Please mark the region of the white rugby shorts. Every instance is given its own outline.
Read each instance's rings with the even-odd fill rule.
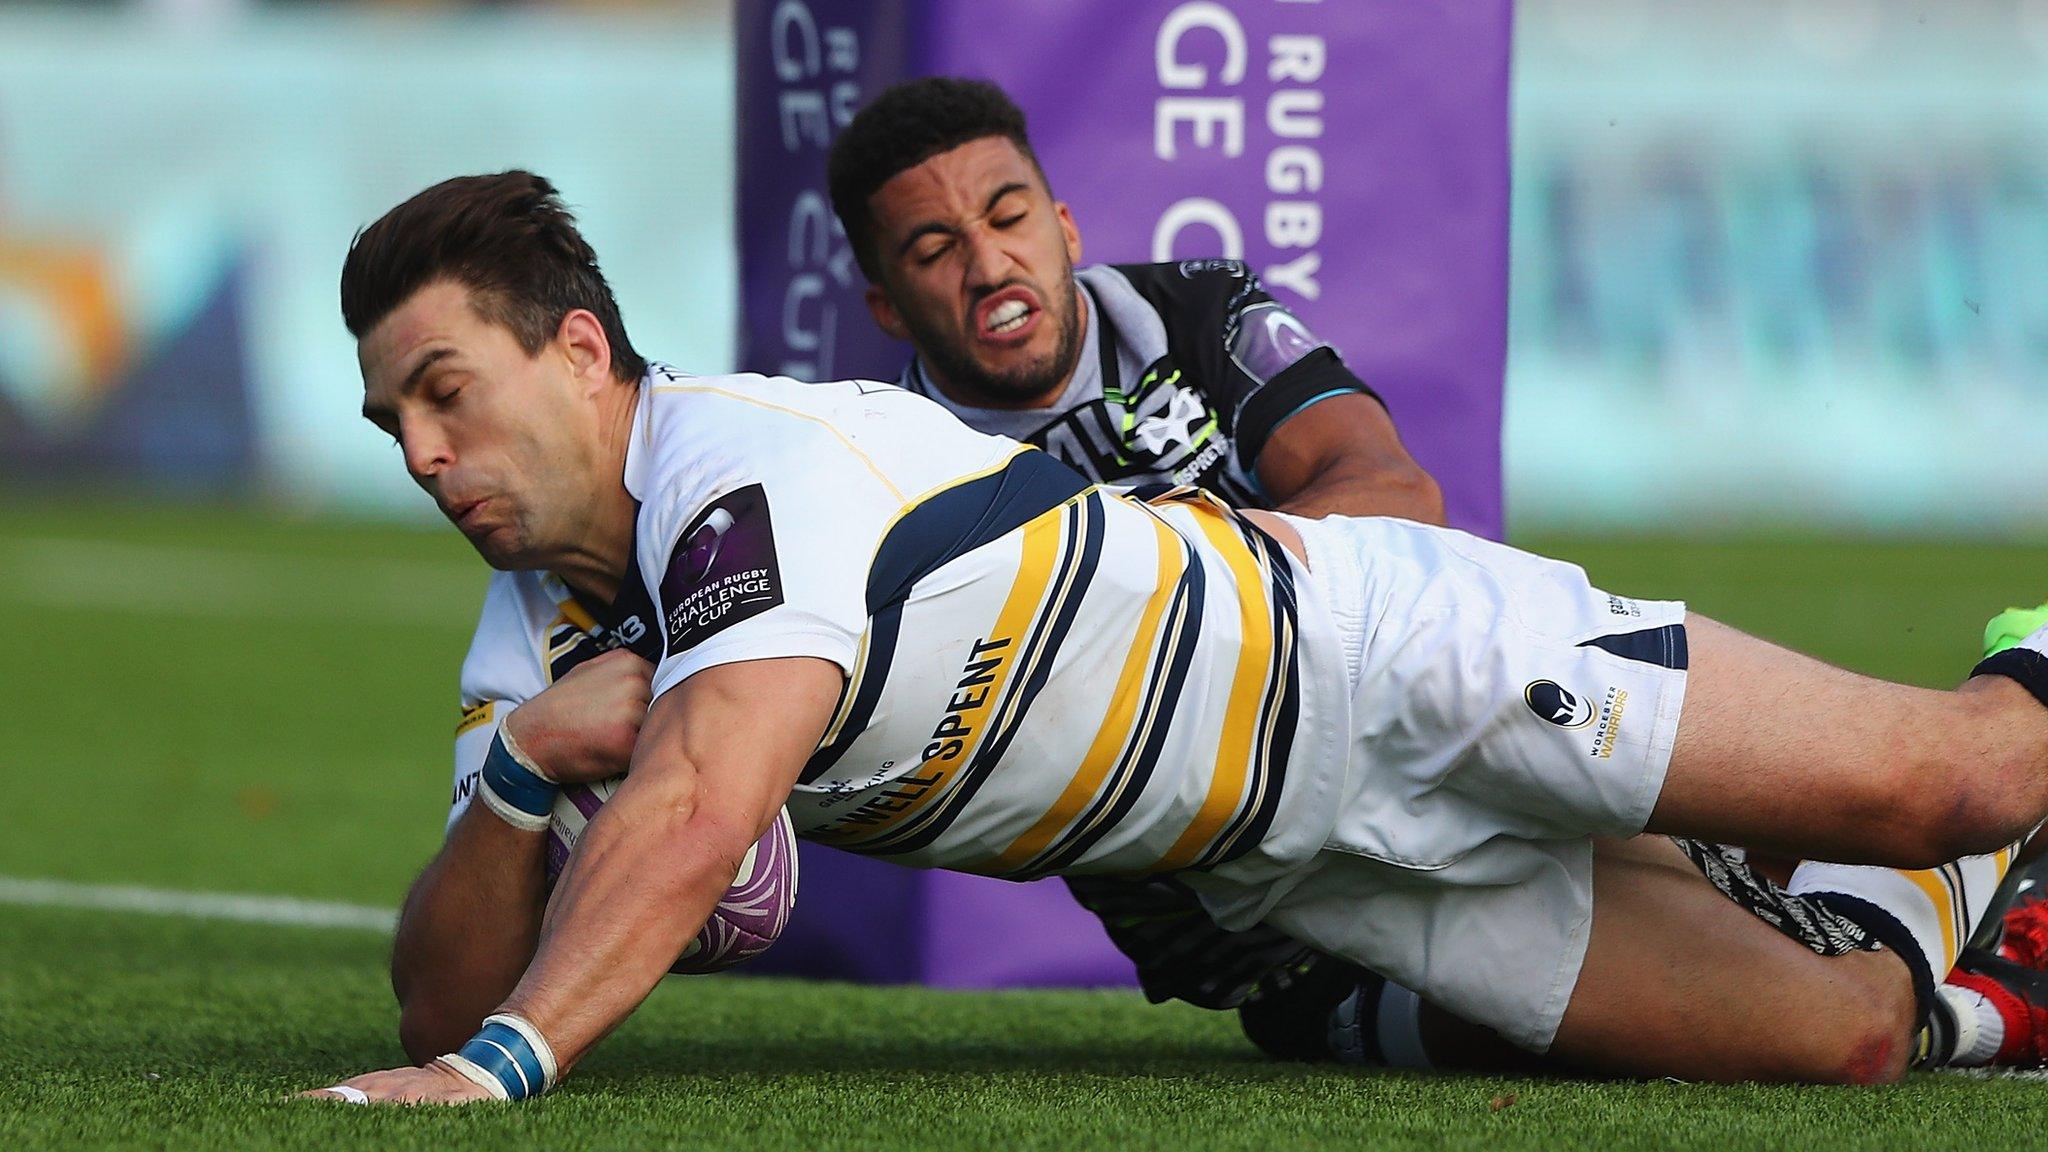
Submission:
[[[1395,519],[1330,517],[1316,522],[1290,518],[1306,544],[1312,582],[1331,619],[1302,626],[1334,626],[1344,648],[1353,701],[1350,755],[1334,825],[1322,850],[1300,869],[1258,886],[1190,877],[1220,921],[1235,927],[1257,918],[1327,952],[1353,959],[1531,1050],[1549,1048],[1586,954],[1592,914],[1591,836],[1628,837],[1643,831],[1668,768],[1684,694],[1686,658],[1683,603],[1616,597],[1591,587],[1582,569],[1457,532]]]

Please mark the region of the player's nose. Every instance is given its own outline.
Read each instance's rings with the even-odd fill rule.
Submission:
[[[423,482],[444,470],[453,459],[445,437],[426,427],[406,427],[401,429],[400,438],[407,469],[416,481]]]
[[[985,236],[968,239],[967,244],[967,271],[969,288],[993,289],[1016,277],[1020,268],[1006,246],[994,238]]]

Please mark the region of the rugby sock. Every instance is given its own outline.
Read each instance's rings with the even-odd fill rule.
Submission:
[[[1903,959],[1911,972],[1923,1020],[1934,1011],[1935,989],[1951,968],[1979,922],[1991,911],[2003,878],[2017,852],[2017,845],[1993,854],[1965,858],[1935,869],[1913,871],[1808,861],[1794,869],[1786,890],[1807,897],[1856,923]]]
[[[1948,1010],[1955,1024],[1952,1051],[1947,1060],[1950,1066],[1972,1067],[1990,1064],[2000,1053],[2008,1034],[2007,1014],[2013,1009],[2024,1010],[2018,1005],[2003,1006],[1999,1001],[2014,999],[1995,985],[1985,988],[1975,986],[1983,978],[1957,972],[1936,993]]]
[[[1972,676],[1999,675],[2013,680],[2029,691],[2043,706],[2048,706],[2048,626],[2043,626],[2013,643],[2009,638],[1988,645],[1995,649],[1982,660],[1972,672]]]

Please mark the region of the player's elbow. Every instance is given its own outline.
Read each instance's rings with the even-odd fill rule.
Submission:
[[[481,1018],[458,1010],[454,1006],[425,995],[415,995],[402,1004],[399,1025],[399,1040],[408,1057],[415,1065],[423,1065],[440,1056],[458,1050],[481,1026]]]
[[[1340,511],[1348,515],[1394,517],[1441,526],[1447,520],[1442,490],[1431,475],[1410,459],[1374,463],[1341,462],[1324,472],[1305,494],[1308,504],[1325,504],[1324,511]]]
[[[739,823],[709,812],[699,812],[691,819],[681,824],[669,839],[667,853],[673,863],[679,883],[690,886],[717,885],[721,890],[732,883],[744,862],[752,841]]]
[[[1444,497],[1440,486],[1429,473],[1413,462],[1409,462],[1392,476],[1389,481],[1394,491],[1399,494],[1399,504],[1409,509],[1406,518],[1434,525],[1444,525],[1447,519]]]

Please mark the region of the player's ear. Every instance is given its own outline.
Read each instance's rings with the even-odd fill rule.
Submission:
[[[587,380],[605,380],[610,376],[611,352],[608,338],[599,319],[587,309],[571,309],[563,318],[556,334],[556,344],[569,363],[573,374]]]
[[[1063,201],[1055,201],[1054,206],[1064,239],[1069,263],[1077,265],[1082,261],[1082,243],[1080,233],[1067,203]]]
[[[875,323],[884,333],[897,340],[909,341],[911,337],[908,327],[904,322],[901,315],[883,287],[871,282],[864,291],[864,299]]]

